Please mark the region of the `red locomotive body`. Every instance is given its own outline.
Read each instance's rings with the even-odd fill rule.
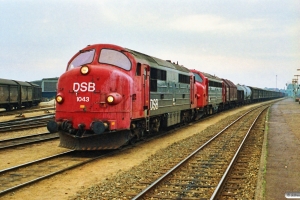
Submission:
[[[65,72],[59,79],[57,89],[56,124],[52,122],[48,124],[49,131],[52,132],[56,129],[60,130],[61,143],[60,146],[76,149],[81,149],[116,148],[125,143],[130,137],[130,121],[134,118],[140,118],[145,116],[144,110],[139,108],[149,107],[149,84],[144,82],[143,76],[135,76],[135,73],[142,73],[147,77],[147,66],[141,65],[137,65],[136,60],[123,48],[113,45],[93,45],[87,47],[79,52],[71,59]],[[102,133],[110,131],[110,136]],[[100,134],[102,139],[97,138]],[[139,102],[134,100],[139,98]],[[91,131],[92,135],[87,131]]]
[[[193,70],[195,69],[191,70],[195,76],[195,82],[197,89],[197,94],[199,98],[198,97],[197,104],[197,109],[203,110],[202,115],[207,115],[215,113],[224,109],[225,95],[225,88],[223,80],[213,75],[195,70]]]
[[[194,69],[190,70],[194,75],[195,77],[196,97],[197,99],[197,113],[196,120],[200,118],[207,112],[208,100],[208,87],[209,89],[208,82],[208,78],[206,77],[200,72]]]

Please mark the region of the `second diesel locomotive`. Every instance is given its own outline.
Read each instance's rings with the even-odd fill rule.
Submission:
[[[48,122],[47,127],[50,132],[59,131],[60,139],[60,146],[78,150],[116,149],[129,142],[135,142],[146,134],[150,134],[171,126],[192,121],[199,118],[205,114],[211,114],[232,106],[236,106],[239,102],[237,96],[237,87],[230,81],[195,70],[191,70],[183,66],[167,61],[146,55],[142,53],[118,46],[109,44],[98,44],[88,46],[77,53],[69,62],[65,73],[58,79],[55,120]],[[280,97],[279,93],[270,94],[266,92],[269,96],[254,96],[262,100]]]

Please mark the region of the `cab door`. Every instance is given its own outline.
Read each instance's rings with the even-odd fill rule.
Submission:
[[[150,113],[150,99],[149,101],[150,95],[150,88],[149,84],[150,80],[150,67],[148,65],[144,65],[142,66],[143,74],[143,87],[144,95],[143,93],[144,99],[143,98],[144,106],[143,105],[144,112],[144,117],[149,117]]]
[[[146,65],[138,63],[135,75],[133,79],[134,83],[133,84],[132,105],[132,113],[131,118],[134,119],[142,118],[150,116],[149,115],[149,95],[150,97],[149,88],[149,69],[150,69],[148,65]]]

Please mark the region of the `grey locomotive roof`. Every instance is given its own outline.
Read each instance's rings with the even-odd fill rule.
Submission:
[[[146,60],[149,64],[151,67],[162,66],[173,69],[188,73],[190,71],[186,67],[178,65],[174,63],[164,60],[147,55],[133,50],[127,49],[126,50],[131,53],[138,59],[142,60]]]
[[[200,72],[210,80],[213,80],[219,82],[223,82],[222,79],[214,75],[209,74],[209,73],[204,72]]]

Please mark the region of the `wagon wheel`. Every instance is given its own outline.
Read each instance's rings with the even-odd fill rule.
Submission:
[[[136,143],[138,140],[138,129],[133,129],[135,130],[132,130],[130,135],[129,144],[131,144],[131,145]]]

